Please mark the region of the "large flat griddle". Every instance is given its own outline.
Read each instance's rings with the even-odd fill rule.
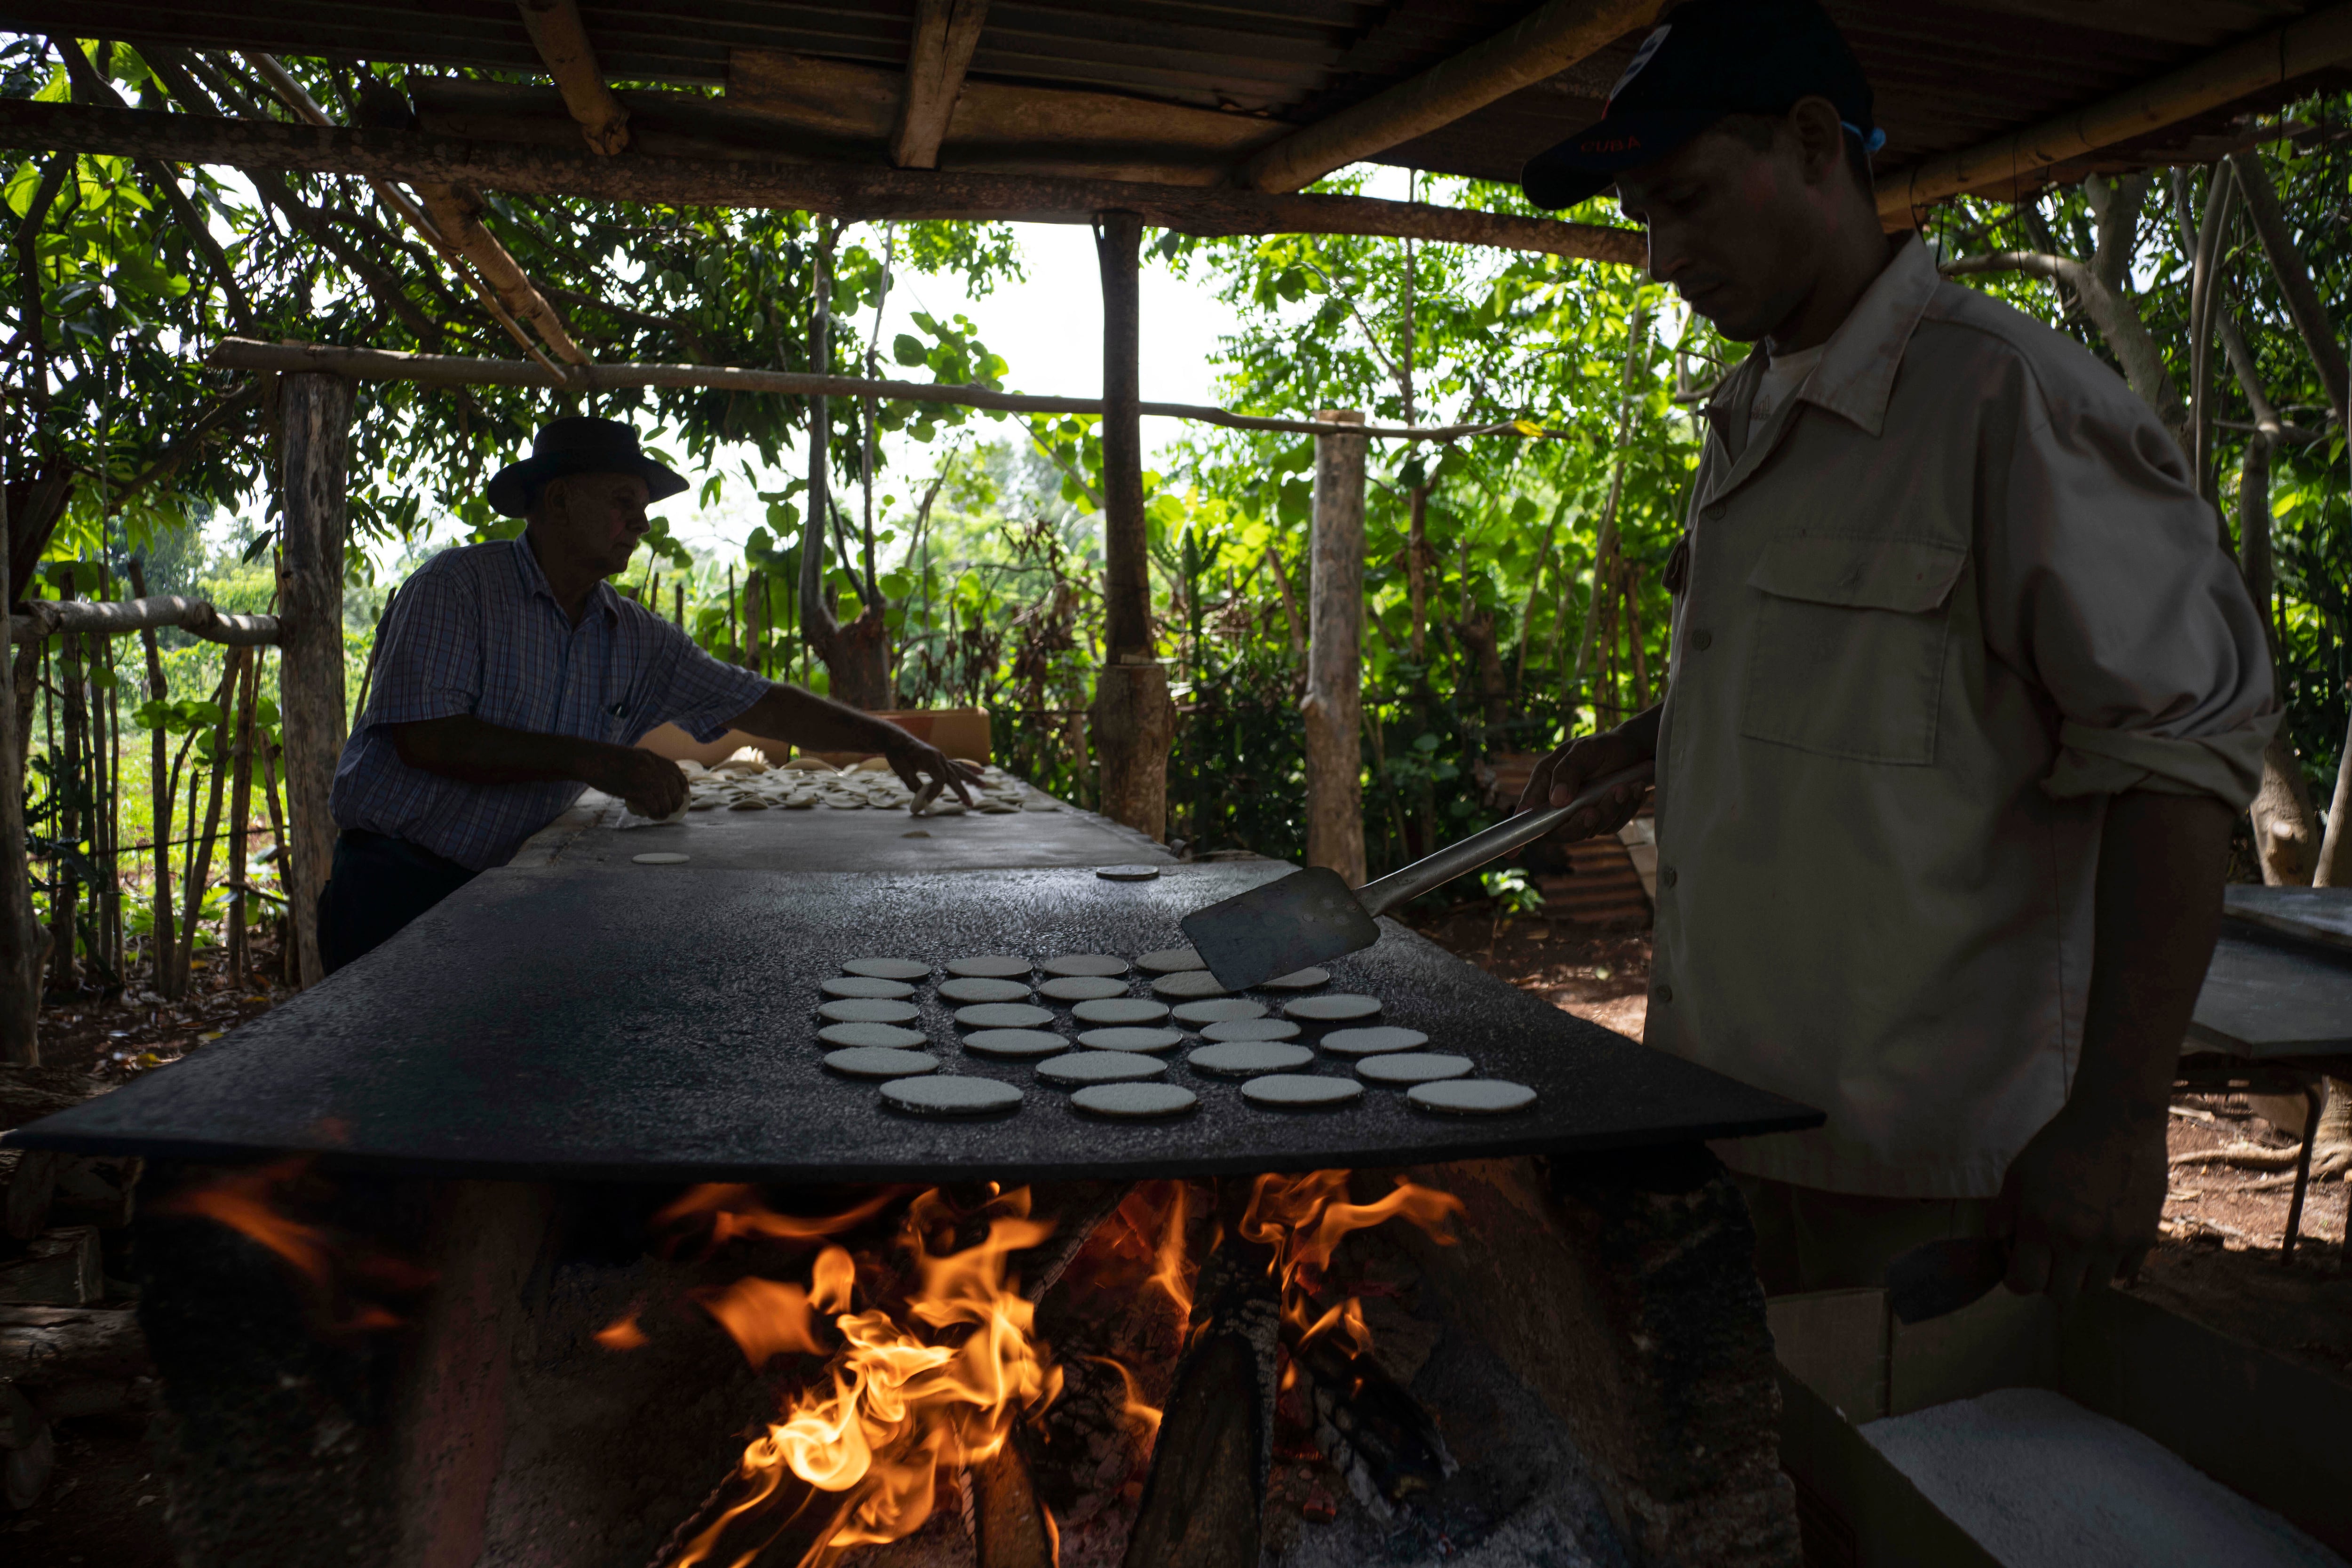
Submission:
[[[1119,1124],[1086,1118],[1025,1065],[994,1063],[958,1049],[956,1026],[924,987],[925,1021],[950,1070],[1020,1083],[1027,1098],[1018,1114],[981,1121],[921,1121],[882,1108],[874,1086],[839,1079],[820,1066],[818,985],[845,956],[1144,952],[1178,944],[1181,915],[1291,868],[1276,862],[1170,866],[1157,880],[1114,883],[1084,868],[950,870],[919,874],[758,871],[709,863],[643,868],[626,858],[649,835],[593,832],[540,868],[488,873],[366,959],[177,1065],[9,1136],[22,1146],[216,1158],[305,1150],[360,1168],[492,1178],[749,1179],[813,1183],[1235,1173],[1611,1148],[1810,1128],[1820,1114],[1582,1022],[1500,982],[1391,922],[1376,946],[1331,965],[1335,986],[1382,997],[1386,1016],[1540,1092],[1534,1111],[1485,1120],[1438,1119],[1377,1088],[1352,1109],[1293,1115],[1249,1106],[1234,1083],[1170,1069],[1202,1100],[1196,1113],[1173,1122]]]

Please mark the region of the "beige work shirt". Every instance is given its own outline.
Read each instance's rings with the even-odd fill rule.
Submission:
[[[1993,1196],[2012,1157],[2064,1102],[2077,1058],[2091,963],[2096,854],[2108,797],[2131,789],[2209,795],[2242,810],[2253,795],[2275,713],[2263,626],[2172,439],[2126,384],[2077,344],[2002,303],[1942,279],[1916,237],[1902,247],[1838,331],[1804,387],[1743,441],[1764,354],[1752,354],[1718,392],[1692,500],[1660,745],[1657,827],[1661,870],[1647,1042],[1825,1110],[1823,1129],[1722,1145],[1735,1170],[1803,1185],[1882,1196]]]

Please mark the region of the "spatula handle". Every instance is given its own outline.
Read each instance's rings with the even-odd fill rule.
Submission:
[[[1592,782],[1567,805],[1519,814],[1360,888],[1356,894],[1367,912],[1375,916],[1555,831],[1573,816],[1603,802],[1617,787],[1648,784],[1654,779],[1654,763],[1645,762]]]

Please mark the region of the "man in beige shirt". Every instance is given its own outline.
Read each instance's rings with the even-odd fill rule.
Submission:
[[[1916,236],[1883,237],[1869,184],[1870,91],[1830,22],[1807,0],[1697,0],[1675,11],[1619,87],[1602,124],[1529,165],[1529,195],[1558,206],[1614,184],[1626,213],[1647,226],[1652,269],[1729,338],[1760,345],[1717,390],[1685,533],[1665,573],[1675,597],[1669,694],[1664,705],[1547,758],[1522,805],[1566,804],[1583,780],[1654,757],[1661,869],[1647,1042],[1823,1109],[1825,1127],[1721,1149],[1749,1196],[1768,1291],[1878,1284],[1889,1258],[1922,1240],[1987,1233],[2008,1242],[2011,1288],[2067,1299],[2127,1270],[2154,1240],[2165,1184],[2165,1120],[2175,1061],[2217,931],[2231,824],[2253,795],[2275,712],[2263,626],[2174,441],[2118,376],[2075,343],[2005,305],[1942,279]],[[1607,832],[1633,811],[1628,799],[1581,825]]]

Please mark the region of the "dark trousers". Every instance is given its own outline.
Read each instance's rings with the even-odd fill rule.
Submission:
[[[478,873],[399,837],[347,828],[337,837],[330,879],[320,893],[317,914],[322,968],[330,974],[380,945],[475,877]]]

